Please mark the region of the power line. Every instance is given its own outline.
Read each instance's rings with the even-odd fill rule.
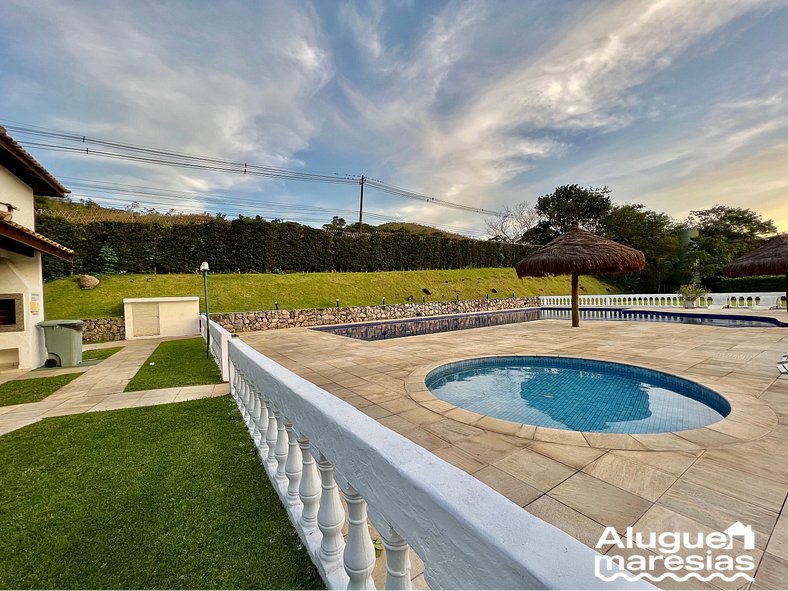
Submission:
[[[137,198],[148,206],[169,208],[196,213],[205,213],[206,209],[223,209],[225,213],[247,213],[273,218],[285,218],[304,222],[319,223],[334,215],[351,216],[355,214],[355,210],[322,207],[304,204],[294,204],[238,198],[219,194],[211,194],[171,189],[166,189],[106,181],[98,181],[73,177],[60,177],[76,190],[73,197],[91,200],[101,204],[117,205],[121,199],[95,193],[107,192],[132,198]],[[436,226],[436,228],[447,232],[480,236],[479,232],[466,227]],[[404,223],[403,219],[374,212],[367,212],[367,216],[378,221]],[[227,211],[228,202],[235,206],[235,210]],[[315,214],[325,214],[324,218],[307,217]]]
[[[366,186],[386,194],[448,208],[484,215],[497,215],[499,212],[466,205],[418,193],[390,185],[379,180],[366,178],[362,175],[310,172],[247,163],[114,141],[24,124],[11,123],[6,125],[7,129],[25,138],[18,142],[24,146],[39,149],[97,156],[126,161],[206,171],[273,178],[282,180],[336,184],[361,184],[362,188]],[[78,146],[47,142],[46,139],[81,144]]]

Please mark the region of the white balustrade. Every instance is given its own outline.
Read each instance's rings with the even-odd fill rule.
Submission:
[[[344,510],[339,497],[338,487],[335,481],[333,465],[325,457],[321,455],[317,465],[320,475],[322,493],[317,517],[318,527],[322,534],[322,538],[319,551],[319,558],[327,569],[336,568],[340,563],[345,544],[341,531],[344,521]]]
[[[343,557],[344,567],[349,579],[348,590],[376,589],[371,575],[375,565],[375,552],[368,525],[366,503],[361,496],[352,486],[348,486],[347,490],[343,492],[348,509],[348,536]]]
[[[274,412],[277,428],[277,437],[274,451],[274,455],[276,463],[275,477],[279,483],[287,485],[286,464],[289,448],[289,444],[285,428],[285,423],[280,409],[275,406]]]
[[[684,301],[678,294],[607,294],[599,295],[589,294],[579,295],[579,307],[657,307],[684,308]],[[720,308],[725,307],[741,307],[762,310],[784,307],[785,294],[780,292],[733,292],[731,293],[709,293],[699,299],[700,307]],[[571,295],[561,295],[559,296],[539,296],[540,305],[546,307],[571,307]]]
[[[424,561],[426,582],[433,588],[654,588],[644,582],[602,581],[594,577],[594,551],[557,528],[533,516],[476,479],[387,428],[350,405],[267,358],[237,338],[228,342],[228,374],[239,410],[249,404],[254,433],[259,433],[257,445],[266,472],[328,588],[374,588],[371,576],[376,560],[368,519],[376,526],[385,548],[387,589],[409,589],[411,576],[409,554],[411,549]],[[347,507],[347,542],[342,533],[346,518],[337,482],[341,483]]]
[[[266,438],[268,429],[269,420],[268,409],[265,402],[265,398],[262,393],[256,390],[258,397],[258,403],[260,412],[258,420],[258,428],[260,435],[257,447],[258,451],[258,456],[264,464],[269,450]]]
[[[401,590],[406,591],[411,589],[411,572],[408,546],[404,539],[392,528],[388,528],[386,532],[382,527],[379,531],[381,536],[386,555],[386,570],[387,574],[386,583],[386,589],[393,590]]]
[[[262,437],[260,421],[261,413],[261,400],[259,395],[255,390],[253,385],[249,385],[252,392],[252,438],[255,444],[255,446],[259,448]]]
[[[200,332],[205,340],[209,331],[211,340],[210,345],[211,353],[221,372],[223,381],[227,382],[230,378],[230,370],[228,350],[229,343],[232,338],[231,333],[213,321],[209,322],[206,330],[206,322],[205,315],[200,315]]]
[[[275,447],[276,447],[278,435],[278,428],[273,405],[269,398],[265,398],[264,401],[267,407],[268,423],[266,435],[266,441],[268,452],[265,462],[269,472],[269,475],[275,473],[276,467]]]
[[[299,492],[300,482],[302,475],[302,462],[301,451],[297,439],[297,435],[294,430],[292,423],[285,422],[284,426],[288,439],[288,452],[285,467],[285,472],[288,483],[286,498],[288,506],[292,506],[300,503]]]
[[[305,437],[299,435],[298,440],[302,458],[302,471],[299,489],[299,497],[303,507],[299,524],[305,533],[309,534],[317,531],[317,517],[321,494],[321,485],[315,461],[312,455],[310,441]]]

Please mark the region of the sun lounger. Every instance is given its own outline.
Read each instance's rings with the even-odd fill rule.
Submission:
[[[788,375],[788,362],[784,362],[786,363],[779,363],[778,362],[777,367],[781,375]]]

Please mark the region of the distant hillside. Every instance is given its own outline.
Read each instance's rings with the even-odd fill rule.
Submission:
[[[134,208],[120,209],[104,207],[92,201],[80,202],[73,202],[69,200],[41,197],[35,197],[35,203],[38,214],[43,214],[62,217],[70,222],[79,223],[144,221],[171,224],[192,224],[203,223],[215,218],[208,214],[182,214],[171,212],[160,212],[152,209]]]
[[[145,221],[172,224],[198,224],[210,221],[218,217],[210,214],[183,214],[172,212],[161,212],[153,209],[135,208],[109,208],[92,201],[80,202],[36,196],[36,208],[40,213],[62,217],[74,223]],[[468,238],[459,234],[443,231],[436,228],[416,223],[396,222],[389,222],[377,226],[364,224],[364,232],[402,232],[425,236],[455,238]],[[358,223],[334,229],[338,231],[358,232]]]
[[[433,236],[438,236],[454,238],[465,238],[467,237],[454,233],[448,232],[429,226],[416,223],[396,222],[388,222],[375,227],[382,231],[405,232],[415,234]]]

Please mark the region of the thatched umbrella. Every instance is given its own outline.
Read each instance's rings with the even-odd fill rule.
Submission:
[[[533,276],[537,277],[572,273],[572,327],[579,326],[578,278],[580,274],[611,274],[638,271],[645,267],[645,257],[642,252],[586,231],[574,226],[568,231],[532,253],[516,265],[517,277]]]
[[[786,296],[788,300],[788,234],[781,234],[754,250],[734,260],[723,268],[723,274],[728,277],[734,277],[758,275],[786,275]]]

